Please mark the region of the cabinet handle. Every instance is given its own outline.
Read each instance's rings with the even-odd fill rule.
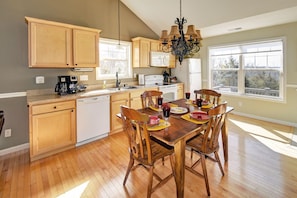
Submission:
[[[55,106],[52,108],[56,109],[58,107]]]

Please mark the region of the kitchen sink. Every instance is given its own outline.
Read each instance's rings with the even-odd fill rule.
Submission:
[[[139,87],[133,86],[125,86],[120,88],[124,89],[137,89]]]

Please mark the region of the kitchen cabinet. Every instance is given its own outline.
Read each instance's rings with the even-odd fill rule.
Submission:
[[[161,50],[160,45],[160,41],[146,38],[141,37],[137,37],[132,39],[132,46],[133,62],[133,66],[134,68],[149,67],[150,61],[150,51],[159,51]]]
[[[177,86],[177,99],[183,99],[184,97],[184,92],[183,83],[178,83]]]
[[[140,109],[142,108],[142,104],[141,97],[140,97],[143,92],[147,90],[156,90],[157,92],[158,88],[157,87],[155,88],[151,88],[139,89],[131,91],[130,92],[130,107],[136,109]]]
[[[69,101],[57,102],[44,104],[34,105],[30,106],[29,113],[30,113],[29,117],[30,149],[30,160],[32,161],[57,153],[75,147],[76,139],[76,110],[75,108],[76,104],[74,99]]]
[[[161,42],[158,40],[151,40],[150,43],[150,51],[161,51]]]
[[[168,69],[169,68],[175,68],[176,66],[176,56],[171,54],[170,52],[169,65]]]
[[[29,67],[44,68],[63,68],[86,67],[97,67],[99,62],[99,54],[98,50],[99,36],[101,30],[61,23],[38,19],[29,17],[25,17],[28,23],[28,51]]]
[[[118,92],[120,93],[115,93],[111,95],[110,100],[111,100],[110,109],[110,130],[111,128],[110,134],[116,133],[120,131],[122,131],[122,120],[115,115],[121,112],[120,107],[122,105],[129,106],[129,92]]]

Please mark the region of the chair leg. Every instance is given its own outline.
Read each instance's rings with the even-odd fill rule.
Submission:
[[[175,174],[176,176],[175,172],[175,168],[174,170],[175,164],[175,157],[172,153],[172,155],[170,155],[170,161],[172,172],[175,179]]]
[[[191,158],[192,160],[193,156],[194,149],[191,148]]]
[[[130,156],[130,158],[126,173],[123,183],[124,186],[126,182],[130,172],[131,172],[131,170],[134,164],[134,160],[132,156]]]
[[[201,162],[203,173],[203,174],[205,181],[206,188],[208,196],[210,196],[210,190],[209,185],[207,172],[206,165],[205,157],[202,153],[200,156],[201,156]]]
[[[220,160],[219,156],[217,152],[214,152],[217,163],[218,162],[222,175],[224,176],[224,171]]]
[[[152,189],[153,179],[153,174],[154,166],[150,166],[149,171],[149,178],[148,187],[147,194],[147,198],[150,198],[152,193]]]

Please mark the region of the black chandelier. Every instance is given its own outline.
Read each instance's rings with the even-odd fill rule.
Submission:
[[[180,1],[180,18],[176,18],[175,23],[176,25],[171,26],[171,30],[169,35],[168,36],[167,30],[162,30],[161,36],[160,40],[162,41],[162,50],[165,52],[170,52],[177,57],[180,63],[181,64],[185,56],[192,55],[200,51],[200,42],[202,38],[200,34],[200,30],[196,30],[194,26],[195,25],[189,25],[186,34],[184,34],[183,28],[185,23],[187,23],[187,20],[183,17],[182,16],[182,5],[181,0]]]

